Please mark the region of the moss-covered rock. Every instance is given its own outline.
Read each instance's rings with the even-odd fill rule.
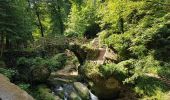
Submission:
[[[117,80],[113,77],[108,76],[107,78],[105,77],[103,77],[103,75],[100,71],[100,65],[98,65],[93,62],[86,62],[86,64],[85,64],[83,69],[85,70],[83,70],[84,74],[84,78],[87,78],[88,81],[91,81],[92,85],[91,83],[91,88],[95,95],[99,97],[99,99],[106,100],[110,100],[111,98],[111,100],[116,97],[117,97],[120,89],[120,87],[119,89],[120,85],[118,81],[119,80]]]
[[[90,96],[89,93],[89,89],[83,84],[79,82],[74,82],[73,84],[75,89],[76,89],[77,92],[83,100],[89,100]]]
[[[59,97],[60,96],[55,96],[55,100],[64,100]]]
[[[69,100],[82,100],[78,94],[74,92],[71,92],[70,95]]]
[[[97,77],[101,77],[101,74],[99,69],[100,65],[99,65],[94,62],[91,62],[89,61],[85,63],[84,66],[81,67],[81,73],[84,77],[85,78],[89,79],[87,80],[95,81],[99,78]]]
[[[113,100],[113,98],[117,97],[119,93],[119,89],[120,90],[118,81],[112,77],[111,77],[107,79],[101,79],[96,82],[95,81],[92,87],[92,91],[93,91],[95,95],[99,97],[99,99],[106,100]]]
[[[31,73],[32,77],[32,81],[41,82],[42,82],[46,81],[49,77],[51,73],[49,69],[47,68],[49,67],[43,66],[39,66],[41,67],[37,67],[33,69]]]
[[[57,100],[55,99],[56,97],[53,93],[52,95],[52,91],[45,85],[40,85],[36,87],[32,92],[33,92],[33,96],[34,96],[36,100]],[[60,99],[59,98],[59,100],[60,100]]]

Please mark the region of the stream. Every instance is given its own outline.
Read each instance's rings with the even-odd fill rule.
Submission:
[[[56,93],[54,94],[63,98],[63,100],[70,100],[70,95],[73,91],[75,94],[76,91],[73,85],[69,83],[68,84],[56,85],[55,86],[53,89],[53,92]],[[97,96],[95,96],[89,89],[89,98],[90,96],[89,100],[99,100]],[[80,96],[78,100],[83,100]]]

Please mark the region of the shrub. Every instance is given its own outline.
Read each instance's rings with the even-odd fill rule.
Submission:
[[[99,70],[100,65],[95,64],[97,63],[91,62],[86,62],[81,70],[84,70],[80,72],[84,72],[82,73],[86,76],[85,77],[93,81],[94,81],[98,80],[96,79],[102,76]]]
[[[92,2],[88,2],[91,0],[86,0],[88,1],[85,1],[81,4],[76,4],[76,2],[74,1],[72,1],[72,5],[70,10],[70,14],[69,14],[67,23],[66,24],[67,28],[65,32],[65,35],[68,36],[78,36],[82,37],[83,36],[85,32],[93,31],[93,25],[95,25],[95,21],[97,20],[96,17],[97,17],[95,11],[96,13],[96,9],[97,5],[93,6],[90,4],[88,4]],[[93,33],[92,34],[93,36]]]
[[[19,80],[28,81],[33,81],[42,82],[46,81],[46,80],[50,75],[51,72],[54,71],[58,69],[60,69],[64,66],[66,62],[66,58],[67,58],[65,54],[63,53],[59,53],[61,54],[58,54],[51,58],[40,58],[42,57],[28,58],[22,57],[18,59],[17,66],[18,73],[17,77]]]
[[[56,55],[47,61],[49,62],[47,63],[51,71],[55,71],[55,70],[63,68],[64,64],[65,65],[67,58],[66,54],[62,53],[60,53]]]
[[[98,56],[99,54],[99,50],[97,49],[91,48],[87,48],[86,50],[87,54],[86,58],[89,60],[95,60]]]
[[[143,76],[139,78],[136,80],[136,83],[134,87],[133,88],[136,93],[138,93],[139,96],[144,96],[143,99],[146,100],[146,98],[150,100],[154,99],[157,100],[169,100],[167,99],[162,99],[165,98],[168,94],[168,90],[169,92],[168,86],[162,82],[154,78]]]
[[[16,70],[4,68],[0,68],[0,73],[6,76],[10,79],[12,79],[12,77],[18,72]]]
[[[30,58],[20,57],[22,58],[18,59],[17,65],[18,75],[16,77],[18,80],[23,81],[29,82],[30,81],[34,81],[41,82],[46,80],[49,76],[51,71],[49,69],[47,65],[47,61],[45,59],[38,57],[34,58]]]
[[[33,88],[32,93],[33,97],[37,100],[55,100],[55,95],[51,93],[51,90],[45,85],[41,85],[37,86],[34,90]]]
[[[17,84],[20,88],[28,92],[29,92],[30,84],[22,83],[18,83],[20,84]]]

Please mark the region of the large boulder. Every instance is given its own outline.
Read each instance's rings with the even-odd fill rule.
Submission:
[[[41,66],[39,67],[40,66],[36,67],[33,69],[26,68],[22,69],[21,69],[17,72],[20,72],[15,75],[15,80],[27,82],[32,83],[32,82],[35,83],[41,83],[46,82],[49,77],[50,77],[51,71],[46,67]]]
[[[75,92],[71,92],[70,95],[69,100],[82,100],[79,95]]]
[[[37,82],[39,83],[44,82],[48,79],[51,73],[51,71],[47,62],[45,61],[47,60],[40,57],[30,58],[20,57],[22,58],[18,59],[17,64],[17,72],[15,76],[15,80],[17,80],[27,82],[32,82],[30,83],[35,82],[33,83]]]
[[[0,75],[0,100],[34,100],[33,97],[31,97],[28,93],[21,89],[17,86],[14,84],[10,82],[8,78],[1,74]]]
[[[92,87],[92,91],[93,91],[95,95],[99,97],[99,99],[104,100],[112,100],[118,96],[120,88],[119,86],[119,82],[115,79],[112,77],[111,77],[107,79],[102,79],[102,78],[97,80],[96,83],[95,81]]]
[[[32,76],[32,80],[36,82],[45,82],[49,77],[51,73],[51,71],[47,68],[49,67],[42,66],[41,67],[37,67],[33,69],[31,74]]]
[[[89,89],[83,84],[79,82],[74,82],[73,85],[75,89],[80,96],[83,100],[89,100],[90,96],[89,93]]]
[[[84,66],[83,65],[82,74],[84,71],[84,78],[86,78],[89,82],[89,86],[91,86],[91,89],[94,94],[100,98],[98,99],[105,100],[113,100],[113,98],[117,97],[120,89],[120,85],[117,79],[114,78],[114,76],[109,77],[109,75],[106,79],[106,77],[103,77],[102,73],[99,71],[101,71],[100,69],[102,66],[93,62],[86,62]]]
[[[55,100],[64,100],[59,97],[60,96],[55,96]]]

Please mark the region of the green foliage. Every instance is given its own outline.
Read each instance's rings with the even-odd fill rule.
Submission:
[[[163,66],[162,64],[163,67],[159,67],[157,71],[157,74],[161,76],[166,77],[168,80],[170,77],[170,63],[163,63]]]
[[[126,21],[126,19],[128,16],[128,15],[132,13],[134,9],[135,9],[139,10],[143,8],[144,4],[144,1],[140,0],[141,1],[121,0],[109,0],[105,1],[105,2],[101,4],[100,10],[97,12],[100,14],[98,14],[101,18],[100,22],[102,27],[105,28],[106,24],[108,28],[108,24],[110,28],[114,29],[115,33],[116,32],[120,31],[118,29],[118,21],[121,17],[122,18]]]
[[[27,44],[29,40],[32,40],[32,22],[30,20],[32,19],[29,17],[31,12],[27,11],[27,1],[25,0],[1,0],[0,7],[0,28],[1,37],[3,37],[1,41],[4,43],[4,39],[6,38],[7,39],[6,41],[8,42],[7,47],[10,48],[13,46],[14,47]]]
[[[41,81],[42,78],[43,82],[47,76],[48,72],[47,74],[47,70],[49,73],[50,69],[49,71],[48,67],[46,67],[46,63],[47,61],[42,58],[38,57],[34,58],[28,58],[22,57],[18,59],[17,66],[18,73],[16,77],[21,81],[29,82],[35,80]],[[35,75],[38,74],[40,75]],[[37,71],[39,72],[36,72]],[[44,73],[41,73],[42,72]]]
[[[48,36],[44,37],[46,38],[41,38],[38,40],[34,42],[35,43],[31,45],[31,48],[33,48],[33,50],[43,52],[41,51],[45,52],[45,56],[51,57],[58,53],[62,53],[66,50],[64,49],[67,49],[69,44],[68,45],[68,40],[65,36],[61,35],[57,35],[53,36],[52,35]]]
[[[39,86],[35,88],[32,92],[33,97],[37,99],[35,100],[55,100],[55,96],[51,93],[51,91],[47,86],[43,85],[39,85]]]
[[[42,57],[28,58],[22,57],[18,59],[17,66],[18,73],[17,76],[18,79],[24,81],[28,82],[29,81],[39,81],[41,82],[46,80],[49,76],[52,71],[55,71],[59,69],[63,68],[63,66],[64,66],[66,62],[66,58],[67,58],[65,54],[63,53],[59,54],[58,54],[51,58],[40,58]]]
[[[27,58],[23,57],[18,60],[18,66],[19,68],[17,69],[21,69],[24,68],[32,70],[33,69],[39,66],[47,66],[48,69],[52,71],[54,71],[54,70],[62,68],[65,64],[66,62],[66,58],[67,58],[65,54],[64,53],[60,53],[56,55],[51,58],[49,58],[45,59],[40,57],[32,58]]]
[[[22,83],[18,83],[20,84],[17,84],[20,88],[28,92],[29,92],[30,84]]]
[[[85,32],[90,25],[95,24],[95,21],[98,19],[96,19],[97,17],[95,11],[96,13],[96,10],[97,6],[93,6],[98,4],[90,4],[93,3],[89,1],[91,0],[88,0],[80,4],[76,2],[72,2],[71,10],[69,16],[68,15],[68,20],[66,24],[67,28],[65,31],[65,35],[68,36],[83,36]]]
[[[94,80],[102,75],[101,74],[99,71],[99,66],[101,65],[98,65],[93,62],[86,62],[81,70],[84,70],[82,71],[85,76],[86,77],[92,80]]]
[[[127,61],[123,61],[117,64],[112,63],[114,64],[107,64],[100,67],[100,71],[103,75],[105,77],[114,76],[120,81],[124,81],[128,76],[129,72],[128,67],[131,67],[134,61],[132,60],[125,60]]]
[[[114,34],[110,35],[106,40],[105,38],[105,43],[109,46],[113,47],[116,51],[117,52],[118,52],[119,61],[120,60],[125,60],[129,57],[131,56],[129,56],[130,52],[128,49],[129,45],[130,45],[129,36],[128,35],[120,34]]]
[[[31,68],[31,67],[35,67],[39,65],[43,65],[47,63],[46,62],[43,58],[39,57],[33,58],[28,58],[22,57],[20,58],[19,58],[17,63],[18,67],[21,67],[27,66]],[[20,69],[21,68],[19,68],[19,69]]]
[[[141,11],[149,11],[143,17],[138,20],[138,23],[130,24],[125,24],[129,22],[125,20],[124,22],[126,31],[125,30],[124,34],[116,34],[119,32],[113,31],[117,29],[113,28],[113,29],[108,28],[104,31],[105,32],[100,34],[101,40],[102,41],[109,46],[113,47],[118,54],[120,60],[126,60],[130,58],[141,58],[149,54],[154,49],[157,56],[160,55],[160,56],[156,58],[161,58],[165,60],[161,54],[166,52],[164,48],[169,48],[169,44],[168,46],[169,40],[168,41],[169,34],[168,36],[169,30],[168,32],[169,28],[167,26],[169,22],[168,23],[169,14],[164,12],[159,13],[162,15],[158,15],[154,12],[151,14],[150,10],[151,12],[153,8],[144,9],[142,5],[141,8],[141,9],[130,8],[126,8],[126,9],[137,10],[136,14],[137,13]],[[149,4],[147,3],[142,1],[140,1],[144,3],[144,5],[148,7]],[[110,25],[116,25],[116,23],[110,23]],[[111,11],[112,13],[115,11],[113,11],[108,8],[108,11]],[[136,3],[140,4],[140,2],[133,2],[135,5]],[[107,35],[107,34],[111,34],[110,33],[115,33],[111,35]],[[132,13],[127,13],[126,11],[127,15],[129,15]],[[169,59],[166,55],[166,59],[168,60]],[[158,9],[161,10],[162,10],[162,8]],[[129,27],[127,30],[126,27]],[[140,8],[140,5],[139,7],[136,8]],[[154,15],[154,17],[152,16],[151,15]],[[110,21],[110,20],[112,19],[107,20]],[[126,12],[121,12],[124,13]],[[104,35],[105,34],[106,34],[106,36]],[[160,47],[159,49],[157,48]]]
[[[144,73],[152,73],[157,74],[159,70],[160,65],[159,61],[156,60],[152,57],[154,56],[146,56],[146,57],[136,60],[138,59],[131,59],[119,62],[118,64],[109,64],[103,65],[100,69],[101,73],[105,76],[107,77],[113,75],[117,77],[118,79],[124,83],[134,83],[136,80],[137,79],[142,76],[146,74]]]
[[[10,79],[12,79],[12,77],[16,74],[16,70],[4,68],[0,68],[0,73],[4,75]]]
[[[148,99],[153,100],[151,99],[162,100],[168,100],[168,93],[169,89],[167,85],[158,80],[157,79],[144,76],[143,76],[139,78],[138,79],[136,82],[136,86],[135,84],[134,90],[137,94],[138,93],[139,96],[144,96],[142,100],[144,99],[144,100]]]
[[[167,78],[169,78],[169,69],[167,63],[162,66],[160,62],[154,59],[152,55],[148,56],[147,56],[141,59],[135,60],[137,59],[133,59],[122,61],[117,64],[107,64],[100,67],[100,71],[104,77],[114,76],[115,77],[120,81],[127,84],[131,83],[135,84],[131,87],[142,99],[142,100],[151,99],[162,100],[162,98],[164,98],[163,100],[169,100],[166,98],[169,98],[168,95],[169,88],[168,85],[159,80],[155,77],[152,77],[146,76],[146,73],[152,73],[155,75],[159,75],[164,76]]]
[[[61,53],[59,54],[58,54],[53,57],[48,61],[48,65],[51,71],[55,71],[55,70],[63,68],[66,62],[67,58],[66,54],[62,53]]]
[[[52,32],[51,32],[53,35],[58,34],[63,34],[64,30],[64,22],[65,22],[69,12],[70,7],[70,3],[69,0],[63,0],[65,1],[61,0],[51,0],[53,1],[49,1],[48,4],[48,10],[50,11],[51,23],[52,24],[50,28]]]
[[[18,49],[22,49],[28,46],[28,44],[32,46],[34,50],[46,51],[49,58],[43,58],[39,57],[31,58],[19,58],[17,68],[18,72],[11,69],[0,68],[0,73],[4,74],[10,78],[16,73],[19,76],[17,80],[32,80],[44,77],[42,72],[47,72],[45,75],[50,73],[51,71],[55,71],[63,67],[66,63],[67,57],[63,52],[68,47],[68,40],[63,35],[63,32],[66,36],[77,37],[75,36],[90,38],[96,36],[96,33],[100,31],[99,36],[101,43],[111,48],[118,56],[118,60],[117,62],[99,66],[93,62],[86,62],[81,70],[84,70],[84,75],[91,79],[103,76],[107,78],[112,75],[124,83],[133,83],[135,92],[142,96],[146,97],[148,99],[160,99],[168,91],[166,86],[161,82],[153,78],[147,77],[145,75],[146,73],[150,73],[170,78],[170,52],[169,54],[170,46],[170,12],[169,14],[170,9],[168,8],[170,4],[169,0],[48,0],[45,1],[41,0],[0,0],[0,38],[1,56],[5,49],[11,50]],[[54,100],[53,96],[49,93],[49,89],[43,86],[44,89],[38,87],[36,90],[37,98],[39,100]],[[90,48],[86,48],[88,52],[87,58],[91,58],[95,59],[99,52],[95,49]],[[21,83],[19,86],[24,89],[28,89],[30,85]],[[32,44],[33,37],[38,40],[35,44]],[[79,55],[84,55],[83,49],[82,51],[78,51]],[[42,34],[42,39],[37,38],[41,32]],[[77,52],[78,48],[71,48],[72,50]],[[77,60],[72,61],[76,64]],[[85,57],[80,60],[84,61]],[[2,62],[0,66],[4,66]],[[62,35],[56,35],[61,33]],[[75,38],[73,40],[75,43]]]
[[[99,35],[100,43],[103,44],[105,43],[107,37],[108,38],[111,34],[112,36],[112,33],[106,30],[101,31],[103,32],[98,33]]]

